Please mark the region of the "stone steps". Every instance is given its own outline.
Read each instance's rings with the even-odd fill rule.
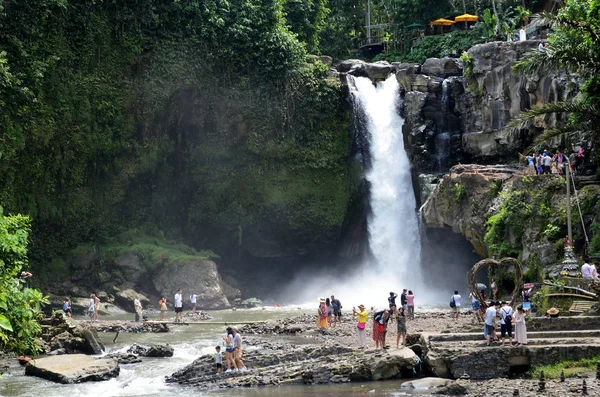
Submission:
[[[538,338],[540,339],[532,338],[528,338],[528,346],[539,346],[576,345],[581,344],[592,345],[597,343],[599,339],[593,338],[589,338],[581,339],[583,338],[558,339]],[[439,345],[435,341],[431,346],[445,348],[445,349],[462,348],[468,349],[479,347],[487,347],[485,340],[482,339],[475,341],[445,342]],[[491,346],[501,347],[501,343],[495,343]]]
[[[528,339],[549,339],[572,338],[600,338],[600,330],[569,330],[565,331],[535,331],[527,332]],[[458,342],[479,341],[483,340],[483,331],[478,332],[461,333],[451,334],[436,334],[430,335],[429,340],[437,344],[441,343]],[[501,330],[497,329],[497,333],[499,334]]]

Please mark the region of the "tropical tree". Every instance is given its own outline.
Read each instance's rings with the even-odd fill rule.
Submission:
[[[35,340],[36,336],[41,333],[41,327],[37,320],[41,315],[41,304],[48,303],[39,290],[26,287],[20,276],[23,267],[27,265],[27,244],[29,233],[29,217],[20,215],[4,216],[0,206],[0,350],[14,351],[18,353],[37,353],[40,349]]]
[[[549,36],[547,46],[542,50],[531,53],[522,61],[515,65],[515,70],[525,73],[543,73],[563,69],[578,74],[584,78],[585,82],[581,90],[581,95],[569,101],[551,103],[531,109],[512,122],[513,127],[524,128],[529,127],[537,116],[553,113],[570,114],[566,122],[553,129],[547,131],[537,138],[538,143],[559,135],[588,137],[598,140],[600,125],[600,0],[571,0],[556,15],[544,13],[537,16],[553,26],[555,32]]]

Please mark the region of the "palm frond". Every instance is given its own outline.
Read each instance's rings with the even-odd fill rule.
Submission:
[[[598,42],[600,39],[600,32],[597,31],[594,26],[587,22],[573,19],[567,15],[561,14],[554,14],[546,12],[542,12],[532,16],[532,18],[542,24],[548,24],[554,27],[559,27],[577,30],[587,33],[594,41]]]
[[[509,128],[520,129],[525,129],[531,127],[537,116],[554,113],[576,113],[584,118],[592,119],[593,118],[600,114],[600,109],[598,106],[579,100],[572,100],[570,101],[549,103],[542,106],[532,108],[511,120],[508,125]]]
[[[536,137],[532,146],[533,147],[551,140],[558,137],[572,137],[579,136],[583,134],[589,134],[590,128],[592,126],[590,122],[585,122],[576,124],[570,123],[564,123],[559,125],[554,128],[549,129],[545,130],[542,134]]]

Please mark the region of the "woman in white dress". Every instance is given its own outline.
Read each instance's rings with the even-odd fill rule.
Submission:
[[[527,345],[526,325],[525,321],[526,315],[521,304],[519,306],[513,317],[513,321],[512,321],[515,325],[515,341],[517,346],[523,345]]]

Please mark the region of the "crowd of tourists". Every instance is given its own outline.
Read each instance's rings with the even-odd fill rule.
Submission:
[[[378,310],[371,306],[370,312],[366,310],[364,305],[362,304],[352,308],[353,315],[357,320],[357,329],[359,348],[363,349],[368,347],[366,332],[369,317],[372,317],[372,337],[377,349],[388,349],[390,346],[386,344],[386,338],[389,324],[396,323],[397,336],[396,337],[396,347],[400,348],[400,340],[402,340],[402,346],[406,345],[407,328],[406,322],[414,319],[415,296],[412,291],[404,289],[400,295],[394,292],[390,292],[388,298],[388,307],[382,310]],[[331,326],[335,326],[341,319],[341,312],[342,306],[339,300],[332,295],[330,299],[319,298],[319,302],[317,326],[320,330],[328,327],[329,319],[333,321]],[[399,306],[395,301],[400,298]],[[332,313],[332,317],[327,313]]]
[[[566,167],[570,165],[570,170],[571,174],[576,175],[578,171],[578,165],[583,164],[584,156],[584,148],[580,148],[576,151],[574,151],[568,156],[560,150],[553,154],[545,150],[539,153],[536,152],[532,153],[525,158],[527,166],[526,175],[531,175],[554,174],[565,175],[566,171]]]

